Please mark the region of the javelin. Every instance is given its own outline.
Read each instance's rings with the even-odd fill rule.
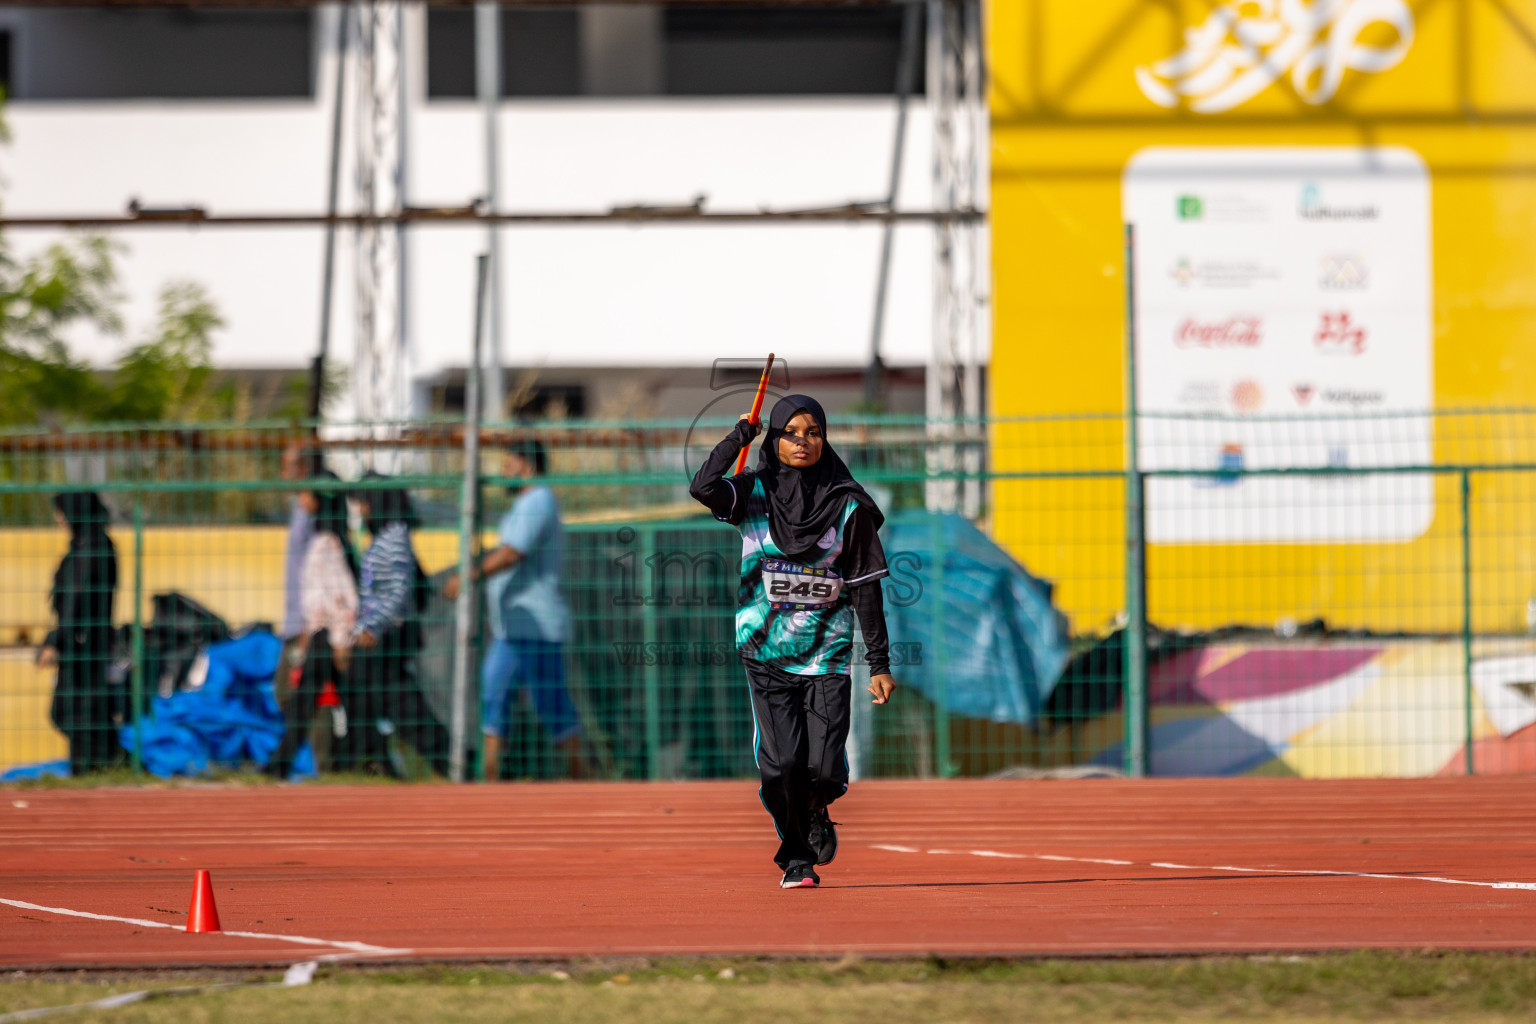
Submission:
[[[761,407],[775,357],[773,353],[770,353],[762,373],[756,392],[749,417],[749,422],[755,425],[759,424]],[[735,469],[735,475],[740,475],[744,470],[750,445],[742,447],[738,457]]]

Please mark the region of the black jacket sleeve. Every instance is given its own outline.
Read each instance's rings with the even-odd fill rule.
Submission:
[[[739,420],[728,435],[713,449],[696,474],[690,486],[690,495],[708,508],[718,520],[738,525],[744,520],[747,495],[742,485],[749,482],[750,473],[738,478],[725,478],[725,474],[732,469],[741,449],[750,444],[761,428],[744,420]]]
[[[843,549],[838,558],[838,568],[848,589],[850,602],[857,613],[871,675],[889,673],[889,642],[883,604],[883,591],[879,581],[889,574],[882,545],[867,513],[862,508],[853,514],[844,530]]]
[[[877,581],[869,584],[852,588],[850,596],[851,602],[857,614],[866,649],[867,661],[872,676],[890,673],[889,642],[883,606],[883,589]]]

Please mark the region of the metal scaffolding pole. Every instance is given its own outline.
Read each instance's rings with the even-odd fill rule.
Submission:
[[[952,221],[985,221],[985,213],[976,210],[930,211],[923,210],[889,211],[884,200],[852,202],[836,207],[708,211],[694,206],[618,206],[605,211],[513,211],[491,214],[481,212],[472,205],[445,208],[408,207],[392,212],[311,213],[295,212],[244,214],[211,214],[201,207],[151,208],[130,204],[127,214],[59,214],[0,216],[0,229],[52,229],[61,228],[162,229],[183,226],[202,228],[295,227],[347,226],[357,228],[412,223],[451,224],[495,224],[505,227],[667,224],[672,225],[717,226],[803,224],[937,224]]]
[[[989,258],[984,223],[970,222],[958,228],[966,250],[968,278],[962,299],[966,312],[966,327],[961,340],[964,366],[961,384],[966,443],[963,462],[967,475],[963,493],[963,506],[966,516],[974,518],[981,514],[983,460],[987,448],[981,420],[983,414],[982,365],[990,321],[983,308],[990,290]],[[968,137],[963,170],[965,187],[954,207],[975,208],[988,195],[990,120],[985,91],[981,0],[965,0],[963,7],[964,45],[962,51],[962,71],[964,83],[963,113]]]
[[[327,200],[327,216],[334,218],[338,213],[348,40],[350,33],[350,11],[346,5],[338,4],[332,14],[335,20],[335,74],[333,88]],[[311,368],[310,391],[308,399],[308,413],[316,422],[322,417],[324,409],[324,383],[329,352],[334,290],[336,225],[333,219],[326,227],[323,259],[320,324],[318,349]]]
[[[980,360],[982,356],[980,303],[985,272],[981,228],[975,220],[954,218],[936,222],[933,298],[933,337],[926,381],[926,411],[930,421],[929,469],[937,473],[979,472],[980,439],[973,421],[958,430],[953,422],[961,417],[974,421],[981,414]],[[983,192],[982,171],[987,132],[982,85],[980,0],[927,0],[927,96],[933,131],[933,191],[935,212],[974,210]],[[969,480],[962,489],[953,479],[929,483],[926,496],[929,509],[962,510],[972,517],[980,512],[980,484]]]
[[[476,258],[476,308],[470,358],[467,367],[465,398],[464,467],[460,506],[459,567],[459,592],[456,600],[450,736],[449,772],[452,782],[463,782],[466,777],[466,750],[472,673],[470,663],[472,655],[478,592],[473,573],[480,487],[480,437],[479,376],[482,354],[483,319],[487,294],[488,257],[483,254]]]
[[[485,138],[485,210],[494,216],[499,208],[498,181],[498,147],[497,114],[502,86],[501,61],[501,25],[499,4],[493,0],[478,0],[475,9],[477,95],[483,111]],[[485,310],[487,347],[487,370],[483,379],[483,413],[493,422],[505,418],[504,402],[505,381],[502,346],[499,227],[493,222],[487,229],[487,289]]]
[[[904,11],[896,80],[897,112],[886,209],[895,210],[897,206],[904,158],[909,99],[913,86],[913,73],[917,60],[922,8],[918,2],[910,2]],[[872,324],[870,356],[864,379],[864,401],[870,409],[882,404],[884,390],[882,348],[886,306],[896,222],[890,221],[884,225]]]
[[[398,0],[356,3],[358,34],[354,66],[357,77],[356,150],[355,162],[358,209],[367,214],[397,213],[406,207],[405,146],[404,4]],[[360,222],[356,235],[356,326],[353,386],[357,417],[373,422],[399,420],[410,414],[405,313],[404,222]]]

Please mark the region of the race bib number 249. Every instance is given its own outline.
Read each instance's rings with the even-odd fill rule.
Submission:
[[[811,568],[787,561],[775,559],[765,559],[763,566],[763,582],[771,607],[778,610],[796,610],[822,608],[834,604],[840,596],[843,580],[835,570],[828,568]]]

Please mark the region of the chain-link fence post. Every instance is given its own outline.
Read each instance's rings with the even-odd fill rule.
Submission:
[[[1125,387],[1125,523],[1124,593],[1125,613],[1123,668],[1123,771],[1131,777],[1143,777],[1149,774],[1148,725],[1147,716],[1145,516],[1144,501],[1145,481],[1139,466],[1139,451],[1135,345],[1134,226],[1126,224],[1124,235],[1124,263],[1126,296],[1124,369]]]
[[[1471,541],[1470,518],[1470,473],[1464,468],[1460,473],[1462,609],[1463,678],[1464,686],[1464,728],[1465,738],[1464,753],[1465,771],[1468,776],[1475,774],[1473,696]]]
[[[945,607],[945,576],[946,566],[943,513],[936,513],[930,517],[933,559],[934,611],[935,620],[930,634],[933,638],[933,723],[935,739],[934,757],[937,777],[947,778],[957,774],[951,760],[951,744],[948,694]]]
[[[477,590],[474,568],[478,513],[480,466],[479,440],[481,407],[480,396],[480,370],[487,287],[487,256],[481,253],[476,259],[476,311],[471,356],[466,371],[465,396],[466,410],[463,443],[464,462],[461,495],[458,565],[460,585],[455,610],[454,669],[450,731],[449,770],[451,781],[461,784],[466,779],[467,707],[472,675],[471,669]]]
[[[643,708],[645,751],[648,779],[657,780],[662,777],[660,723],[660,672],[656,602],[660,599],[655,584],[659,576],[656,555],[656,532],[653,525],[647,523],[638,525],[640,547],[636,570],[636,583],[641,602],[642,634],[641,660],[643,675]],[[642,582],[641,572],[648,574]]]
[[[143,503],[141,494],[135,490],[133,502],[133,619],[131,633],[130,707],[134,736],[131,764],[135,773],[143,773],[142,755],[143,746],[142,709],[144,697],[143,673],[144,663],[143,584]]]
[[[1144,476],[1134,469],[1127,475],[1126,485],[1125,624],[1123,666],[1125,683],[1123,697],[1124,721],[1124,746],[1123,771],[1132,778],[1149,776],[1149,736],[1146,651],[1147,647]]]

